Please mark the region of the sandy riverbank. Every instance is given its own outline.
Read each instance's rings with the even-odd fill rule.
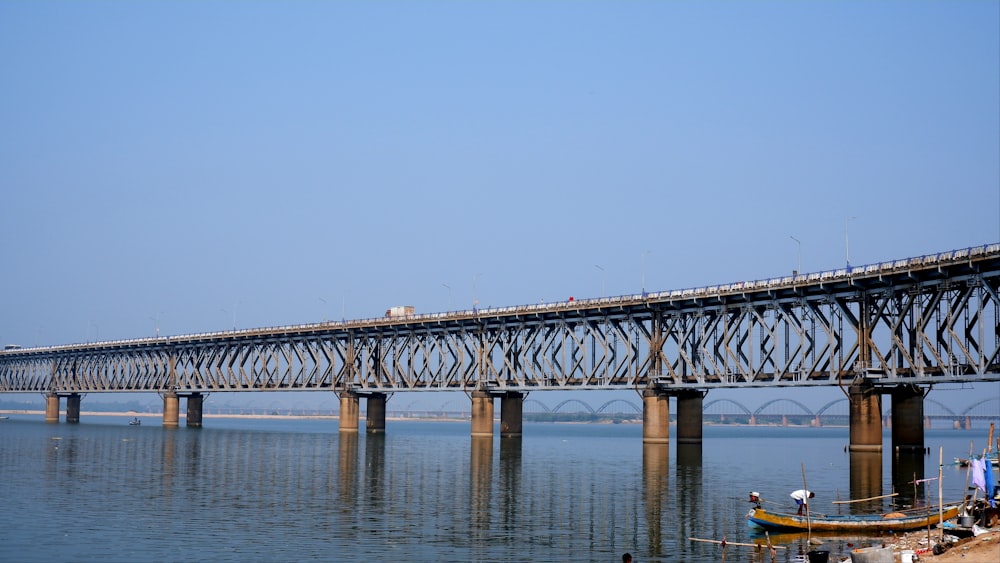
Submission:
[[[992,529],[975,537],[962,538],[954,543],[944,543],[950,547],[938,556],[933,553],[933,546],[941,539],[941,532],[935,529],[930,532],[930,545],[928,541],[928,535],[926,530],[910,532],[896,536],[895,542],[885,544],[893,548],[894,553],[898,554],[905,550],[912,550],[920,561],[932,561],[936,563],[950,563],[954,562],[975,563],[995,563],[1000,562],[1000,529]]]

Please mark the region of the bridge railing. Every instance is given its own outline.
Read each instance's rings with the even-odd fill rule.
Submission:
[[[935,264],[953,263],[979,256],[1000,253],[1000,242],[908,258],[817,272],[706,286],[606,297],[481,309],[476,308],[457,311],[419,314],[395,317],[375,317],[363,319],[335,321],[185,334],[165,337],[152,337],[52,346],[27,347],[14,350],[0,350],[0,354],[30,353],[36,350],[56,351],[77,348],[81,346],[117,347],[237,337],[326,330],[333,328],[361,328],[388,324],[468,319],[486,316],[591,308],[595,306],[640,304],[649,300],[678,299],[744,293],[750,290],[766,289],[840,280],[857,275],[873,276],[904,271],[916,267],[924,267]]]

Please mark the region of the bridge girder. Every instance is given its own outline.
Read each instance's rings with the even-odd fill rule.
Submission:
[[[888,385],[1000,380],[1000,244],[980,248],[841,271],[695,289],[541,305],[311,325],[7,351],[0,352],[0,392],[78,392],[169,391],[196,392],[317,390],[367,392],[460,390],[521,391],[553,389],[696,388],[839,385],[862,379]]]

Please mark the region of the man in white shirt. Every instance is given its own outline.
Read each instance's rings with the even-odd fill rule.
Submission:
[[[803,489],[793,491],[790,495],[797,503],[798,507],[797,515],[802,515],[804,505],[807,509],[808,499],[815,497],[815,493]]]

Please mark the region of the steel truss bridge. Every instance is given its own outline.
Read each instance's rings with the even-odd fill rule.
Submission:
[[[930,385],[948,382],[1000,381],[1000,243],[817,273],[695,288],[555,303],[127,340],[0,351],[0,392],[36,392],[59,395],[94,392],[166,392],[187,393],[323,390],[363,394],[408,391],[526,392],[537,390],[622,389],[700,390],[740,387],[844,385],[862,378],[880,385]]]

